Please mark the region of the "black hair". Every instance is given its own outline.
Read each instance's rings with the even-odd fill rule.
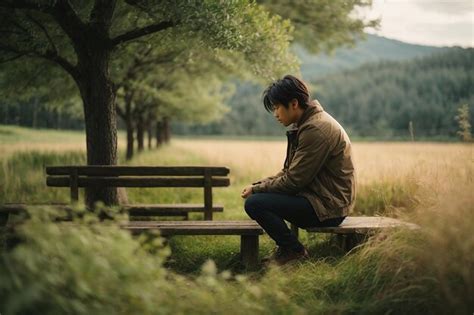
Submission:
[[[263,103],[265,108],[268,112],[272,112],[274,104],[282,104],[286,108],[288,108],[290,101],[294,99],[298,100],[298,104],[302,109],[306,109],[309,105],[310,101],[310,97],[308,89],[306,84],[301,80],[291,75],[286,75],[281,79],[274,82],[267,87],[263,93]]]

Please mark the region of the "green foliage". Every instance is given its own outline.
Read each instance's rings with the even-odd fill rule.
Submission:
[[[459,130],[457,133],[461,138],[463,141],[468,142],[472,140],[471,127],[470,121],[469,108],[468,104],[462,104],[458,109],[458,114],[455,118],[459,125]]]
[[[73,223],[56,224],[51,222],[47,215],[49,209],[41,209],[32,218],[18,229],[19,237],[24,241],[12,251],[2,254],[0,266],[0,289],[1,311],[6,314],[49,313],[92,314],[131,313],[138,312],[148,314],[152,313],[155,307],[164,302],[171,287],[171,283],[165,281],[166,272],[161,266],[168,252],[161,247],[161,240],[157,239],[140,246],[140,242],[134,241],[128,232],[119,229],[115,225],[97,221],[96,215],[87,215]]]

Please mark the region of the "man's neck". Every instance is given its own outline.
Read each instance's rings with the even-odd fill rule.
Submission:
[[[299,122],[300,122],[303,115],[305,111],[305,110],[299,107],[298,107],[296,116],[294,124],[297,128],[299,124]]]

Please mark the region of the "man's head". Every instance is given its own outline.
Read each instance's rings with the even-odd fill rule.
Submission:
[[[310,105],[310,98],[308,89],[305,83],[301,80],[291,75],[286,75],[283,79],[273,82],[263,93],[263,101],[265,109],[269,112],[273,112],[276,119],[286,126],[287,126],[298,121],[304,111]]]

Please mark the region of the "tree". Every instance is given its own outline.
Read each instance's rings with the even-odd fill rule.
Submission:
[[[114,52],[121,46],[153,34],[175,29],[192,34],[206,42],[209,46],[241,52],[253,66],[253,70],[263,76],[271,76],[275,71],[269,66],[278,62],[283,68],[291,62],[287,51],[290,25],[277,17],[270,17],[261,7],[243,0],[237,1],[162,1],[158,3],[151,1],[130,0],[126,1],[102,0],[75,2],[64,0],[47,1],[43,0],[5,0],[0,2],[0,62],[8,62],[23,58],[44,60],[61,67],[75,81],[82,100],[86,127],[87,159],[88,165],[115,165],[117,161],[117,127],[115,101],[117,92],[110,76],[111,59]],[[108,204],[118,203],[117,189],[86,189],[87,204],[91,205],[96,201],[101,200]]]
[[[462,104],[458,109],[458,114],[455,118],[458,123],[459,127],[459,131],[456,133],[461,137],[462,141],[469,142],[472,140],[471,127],[471,125],[469,119],[469,108],[468,104]]]

